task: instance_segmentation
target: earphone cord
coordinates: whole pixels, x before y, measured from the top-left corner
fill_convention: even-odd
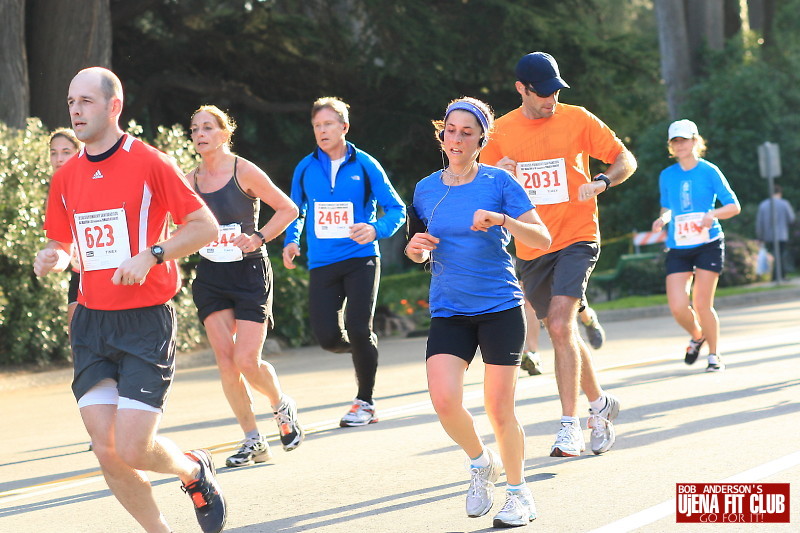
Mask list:
[[[431,228],[435,213],[440,204],[442,203],[449,193],[452,186],[447,184],[447,189],[445,193],[439,201],[434,206],[428,219],[428,225],[427,223],[428,233],[430,233],[430,228]],[[430,271],[432,275],[438,275],[435,271],[434,265],[440,265],[443,270],[444,265],[436,261],[435,262],[433,251],[431,251],[429,259]]]

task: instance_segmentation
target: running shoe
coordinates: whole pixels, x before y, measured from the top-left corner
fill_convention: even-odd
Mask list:
[[[497,528],[506,527],[515,527],[524,526],[537,518],[537,513],[534,500],[530,491],[527,487],[522,490],[506,490],[506,502],[500,512],[495,515],[493,522],[493,527]]]
[[[561,422],[561,429],[558,433],[555,442],[551,448],[550,457],[572,457],[579,456],[585,449],[585,441],[582,430],[579,423]]]
[[[590,408],[590,415],[588,419],[588,426],[591,431],[590,442],[591,448],[594,454],[598,455],[607,451],[614,445],[616,437],[615,429],[612,422],[618,415],[620,407],[620,401],[613,395],[606,393],[606,404],[602,409],[597,412]]]
[[[588,342],[593,349],[600,349],[604,343],[606,335],[604,329],[599,322],[596,313],[590,312],[591,318],[589,324],[581,322],[585,330]]]
[[[264,437],[260,437],[253,439],[247,439],[242,442],[238,451],[233,455],[226,459],[226,466],[231,467],[248,466],[257,463],[262,463],[267,461],[272,458],[270,447]]]
[[[349,412],[340,420],[340,427],[348,427],[361,426],[378,422],[379,420],[375,413],[375,405],[356,398],[354,400]]]
[[[471,474],[471,478],[466,499],[466,512],[469,517],[479,517],[488,513],[492,506],[493,502],[495,483],[498,479],[502,471],[502,464],[500,459],[490,448],[485,448],[485,452],[488,456],[489,461],[489,465],[481,468],[472,466],[467,459],[467,467]]]
[[[190,459],[200,464],[200,471],[197,479],[187,485],[181,487],[183,491],[189,495],[194,505],[197,519],[204,533],[219,533],[225,525],[227,512],[225,499],[215,477],[215,469],[209,452],[203,449],[191,450],[185,454]]]
[[[540,356],[537,352],[527,351],[522,354],[521,361],[521,368],[526,371],[532,376],[542,374],[542,361]]]
[[[692,365],[697,359],[699,355],[700,350],[705,341],[704,337],[698,340],[690,339],[689,344],[686,350],[685,357],[685,363],[688,365]]]
[[[297,413],[296,402],[289,396],[283,395],[282,401],[274,415],[279,430],[281,443],[285,451],[291,451],[297,448],[303,442],[305,434],[297,419]]]
[[[714,354],[709,354],[707,358],[708,363],[707,365],[706,372],[719,372],[725,370],[726,366],[722,360],[721,356]]]

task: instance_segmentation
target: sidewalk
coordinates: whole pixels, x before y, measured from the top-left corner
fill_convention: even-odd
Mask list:
[[[68,385],[72,379],[72,367],[68,366],[60,369],[37,371],[0,371],[0,391],[8,391],[59,384]],[[800,278],[795,278],[786,282],[779,288],[771,290],[716,298],[714,308],[725,309],[794,300],[800,305]],[[667,305],[598,311],[598,315],[602,323],[625,321],[671,315]],[[215,360],[210,347],[189,353],[178,353],[178,370],[215,365]],[[290,355],[291,349],[281,353],[275,340],[267,339],[264,352],[271,359]],[[768,286],[772,283],[762,283],[755,285]]]

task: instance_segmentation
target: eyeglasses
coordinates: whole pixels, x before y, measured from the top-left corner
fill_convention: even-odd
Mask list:
[[[530,84],[526,86],[527,90],[533,93],[540,98],[548,98],[555,94],[555,93],[560,92],[557,90],[552,92],[548,94],[543,94],[537,91],[533,86],[533,85]]]

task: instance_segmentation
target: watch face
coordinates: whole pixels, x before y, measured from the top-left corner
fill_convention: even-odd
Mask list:
[[[155,246],[153,246],[152,251],[155,255],[163,255],[164,251],[162,247],[157,245]]]

